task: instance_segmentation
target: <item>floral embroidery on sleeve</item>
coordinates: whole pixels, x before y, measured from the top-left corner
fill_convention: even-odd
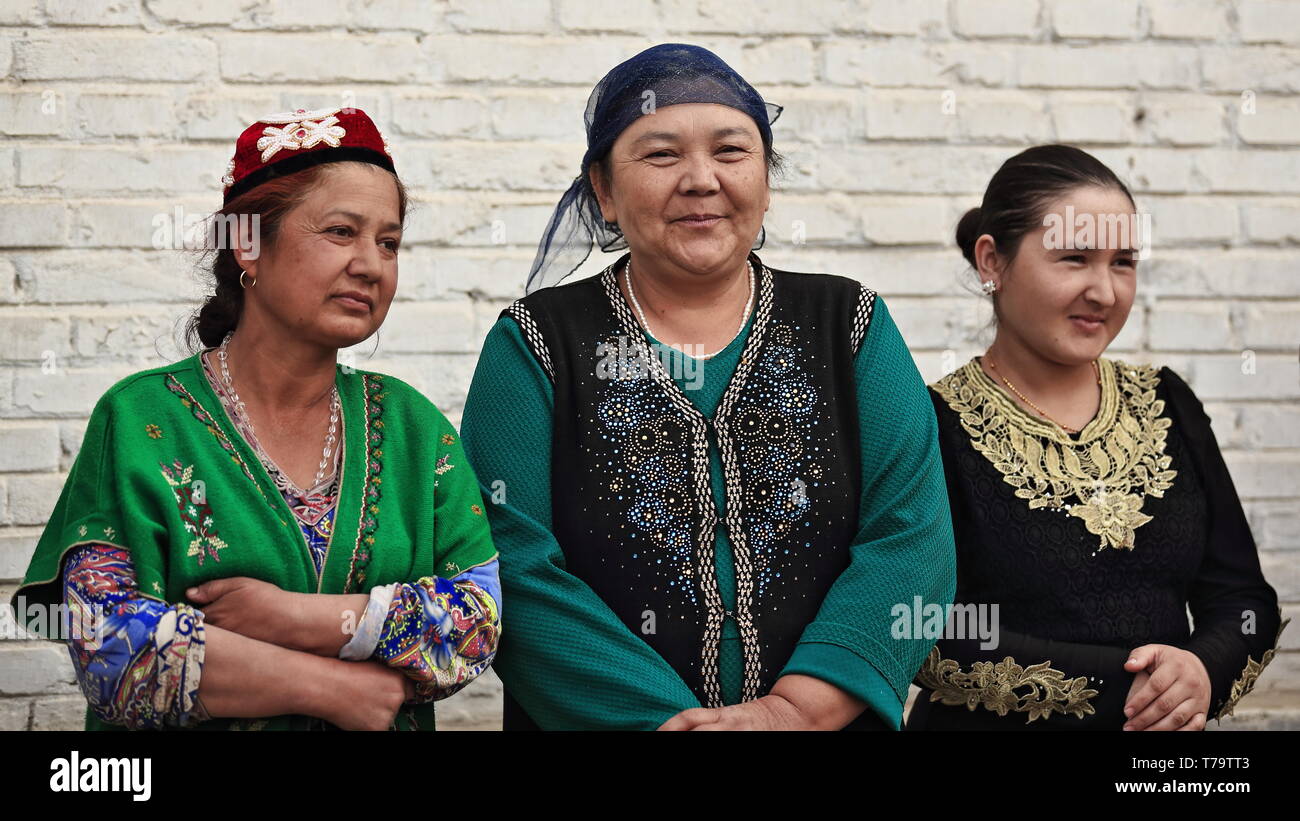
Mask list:
[[[500,633],[498,561],[494,560],[449,579],[431,576],[411,583],[397,585],[374,653],[375,657],[402,671],[416,682],[416,701],[421,703],[443,699],[460,690],[488,668],[495,654]]]
[[[70,553],[64,573],[64,598],[68,611],[68,645],[77,678],[93,712],[103,721],[137,729],[189,726],[207,717],[197,699],[205,648],[202,613],[185,604],[168,605],[139,595],[133,566],[126,550],[112,545],[89,544]]]

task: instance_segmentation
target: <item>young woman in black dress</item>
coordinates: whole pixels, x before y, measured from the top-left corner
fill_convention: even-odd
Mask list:
[[[1033,147],[1007,160],[992,178],[980,207],[969,210],[956,229],[957,242],[993,303],[998,332],[988,351],[931,385],[949,491],[958,556],[958,604],[997,608],[998,646],[986,649],[962,619],[974,610],[959,610],[915,680],[923,688],[908,718],[907,729],[1060,729],[1197,730],[1230,713],[1272,658],[1281,627],[1276,593],[1263,578],[1254,540],[1202,405],[1184,380],[1171,370],[1102,356],[1126,322],[1138,286],[1142,224],[1130,192],[1106,166],[1079,148],[1052,145]]]

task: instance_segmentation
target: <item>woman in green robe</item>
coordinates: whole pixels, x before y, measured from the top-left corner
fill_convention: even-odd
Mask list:
[[[433,702],[462,689],[491,663],[499,633],[497,562],[478,487],[454,429],[433,404],[399,379],[338,365],[337,352],[376,333],[394,296],[406,198],[381,133],[359,109],[298,111],[260,119],[241,134],[228,169],[213,275],[217,286],[191,325],[204,349],[183,361],[134,374],[118,382],[95,404],[79,454],[13,602],[32,632],[67,641],[88,708],[87,729],[386,729],[433,729]]]

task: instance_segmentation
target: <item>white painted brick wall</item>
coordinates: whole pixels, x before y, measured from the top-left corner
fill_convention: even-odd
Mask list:
[[[1131,184],[1140,206],[1154,215],[1155,255],[1143,267],[1138,304],[1112,352],[1125,358],[1169,364],[1187,378],[1206,404],[1261,548],[1261,561],[1291,615],[1300,616],[1300,372],[1300,3],[1287,0],[629,0],[300,0],[254,5],[202,0],[8,0],[0,10],[0,595],[8,600],[79,447],[89,409],[105,388],[128,373],[180,357],[171,332],[202,291],[190,253],[152,249],[154,215],[212,210],[235,134],[258,115],[291,107],[354,104],[370,112],[389,136],[414,199],[398,297],[373,358],[362,344],[357,362],[406,378],[458,420],[482,338],[502,307],[517,295],[552,205],[574,175],[583,149],[582,110],[590,87],[614,64],[655,42],[689,41],[714,49],[786,111],[774,129],[789,166],[768,218],[767,259],[786,268],[845,272],[869,282],[887,298],[927,380],[982,349],[988,313],[950,236],[1001,161],[1031,142],[1065,141],[1090,149]],[[64,649],[27,640],[0,640],[0,730],[80,727],[83,707]],[[1300,713],[1300,629],[1293,628],[1253,702]],[[444,705],[444,726],[490,726],[498,720],[499,683],[490,675]],[[1245,709],[1241,727],[1272,720]]]
[[[1214,40],[1222,37],[1231,29],[1228,16],[1231,5],[1220,0],[1149,0],[1145,5],[1150,24],[1150,33],[1152,37],[1178,39],[1203,39]]]

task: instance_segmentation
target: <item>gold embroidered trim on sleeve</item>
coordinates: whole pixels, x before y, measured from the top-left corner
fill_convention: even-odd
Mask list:
[[[1155,397],[1159,378],[1156,368],[1100,359],[1099,368],[1102,379],[1101,404],[1097,416],[1074,441],[1057,426],[1029,415],[993,382],[974,359],[932,385],[959,418],[975,450],[985,457],[1032,510],[1042,508],[1082,519],[1089,532],[1099,537],[1099,548],[1133,549],[1136,529],[1153,519],[1141,511],[1145,496],[1162,497],[1177,474],[1164,452],[1171,419],[1164,416],[1165,402]]]
[[[1264,652],[1260,662],[1256,662],[1252,656],[1247,655],[1247,663],[1240,676],[1232,685],[1226,701],[1214,718],[1219,722],[1225,717],[1231,716],[1235,707],[1244,696],[1251,692],[1256,682],[1264,670],[1276,654],[1282,632],[1291,620],[1286,618],[1279,626],[1278,633],[1272,648]]]
[[[1051,668],[1051,660],[1023,667],[1008,655],[1002,662],[974,662],[970,672],[963,671],[955,660],[942,658],[939,649],[935,646],[916,677],[917,683],[931,689],[930,701],[939,701],[948,706],[965,705],[971,712],[980,706],[1004,716],[1012,712],[1029,714],[1026,723],[1058,713],[1074,715],[1079,718],[1096,713],[1090,701],[1099,693],[1087,687],[1088,677],[1066,678],[1062,672]]]

